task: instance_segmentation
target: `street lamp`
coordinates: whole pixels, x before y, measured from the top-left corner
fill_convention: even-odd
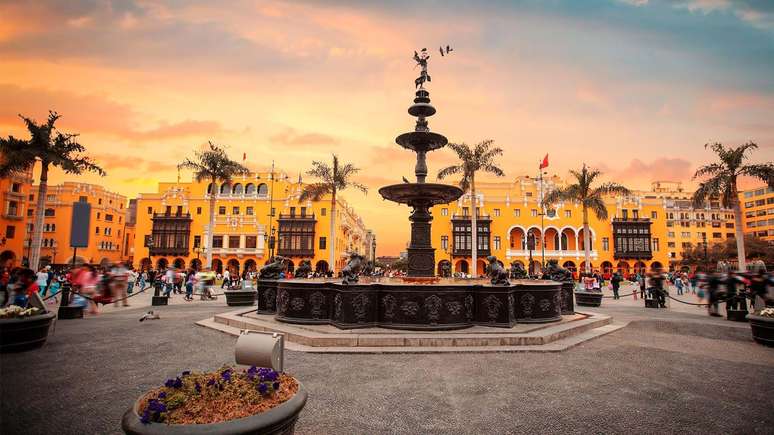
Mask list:
[[[276,228],[272,227],[270,231],[269,245],[270,255],[270,259],[274,257],[274,254],[276,242],[275,233],[276,235]]]
[[[533,275],[533,269],[534,269],[532,257],[532,252],[535,248],[535,236],[532,229],[529,229],[527,236],[527,246],[529,253],[529,264],[528,269],[530,277]]]

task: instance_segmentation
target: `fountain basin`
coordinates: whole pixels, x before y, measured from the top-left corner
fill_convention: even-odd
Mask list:
[[[434,151],[443,147],[448,143],[448,139],[444,136],[437,133],[426,131],[414,131],[400,134],[395,140],[398,144],[407,149],[420,152]]]
[[[276,291],[276,320],[287,323],[304,324],[329,324],[342,329],[352,329],[378,326],[385,328],[413,330],[447,330],[467,328],[476,325],[510,328],[517,323],[547,323],[561,320],[561,283],[547,280],[517,280],[506,286],[494,286],[482,280],[464,280],[442,279],[436,284],[407,282],[397,279],[364,280],[358,284],[344,285],[337,281],[292,279],[276,281],[258,281],[259,294],[270,294]],[[259,313],[267,313],[259,307]]]
[[[455,186],[436,183],[403,183],[383,187],[379,189],[380,195],[385,199],[395,202],[411,205],[418,203],[429,206],[439,204],[446,204],[456,200],[464,193],[461,189]]]

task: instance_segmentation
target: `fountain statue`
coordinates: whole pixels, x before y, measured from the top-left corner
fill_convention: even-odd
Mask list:
[[[415,175],[416,183],[406,182],[383,187],[379,191],[383,198],[391,201],[409,205],[413,210],[410,216],[411,226],[411,239],[408,249],[408,267],[407,276],[412,277],[434,277],[435,261],[434,249],[431,244],[431,227],[432,215],[429,209],[435,205],[448,203],[458,199],[463,193],[457,186],[425,182],[428,171],[426,160],[426,153],[443,147],[449,142],[445,136],[430,131],[427,118],[435,114],[436,110],[430,103],[430,95],[423,85],[431,80],[427,71],[429,56],[426,49],[422,49],[420,53],[414,52],[414,59],[421,68],[420,75],[415,81],[416,88],[414,102],[408,109],[408,113],[417,118],[414,131],[399,135],[396,139],[397,144],[416,153]]]

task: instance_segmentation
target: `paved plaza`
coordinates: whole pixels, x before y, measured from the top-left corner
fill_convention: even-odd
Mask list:
[[[309,400],[296,427],[299,434],[406,433],[774,433],[774,405],[774,350],[753,343],[748,325],[707,317],[704,309],[672,302],[669,310],[645,309],[630,296],[619,301],[605,299],[601,308],[588,310],[608,315],[627,327],[560,353],[370,354],[317,354],[287,351],[285,368],[309,388]],[[201,319],[232,310],[223,300],[185,302],[177,295],[169,307],[155,307],[162,319],[138,323],[150,300],[150,292],[131,299],[131,308],[107,307],[101,315],[80,320],[59,321],[44,348],[25,353],[2,355],[0,405],[3,434],[99,434],[120,433],[120,416],[141,393],[184,369],[209,370],[233,362],[234,337],[193,324]]]

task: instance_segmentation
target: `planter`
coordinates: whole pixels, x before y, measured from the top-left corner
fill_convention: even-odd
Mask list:
[[[166,296],[153,296],[152,299],[152,306],[163,306],[168,305],[168,297]]]
[[[577,305],[582,306],[593,307],[597,307],[601,306],[602,298],[603,295],[602,292],[595,292],[575,291],[575,300]]]
[[[255,304],[257,291],[253,290],[238,290],[230,291],[226,290],[224,293],[226,300],[228,306],[251,306]]]
[[[58,306],[58,312],[57,319],[72,319],[83,318],[83,307],[79,306],[74,306],[67,305],[63,306]]]
[[[748,314],[747,319],[750,323],[753,339],[757,342],[763,345],[774,347],[774,318],[760,316],[752,314]]]
[[[748,315],[748,311],[746,310],[734,310],[730,309],[732,310],[727,310],[727,320],[740,322],[744,322],[747,321],[746,316]]]
[[[296,394],[287,401],[265,412],[242,418],[218,423],[192,425],[156,423],[143,424],[138,413],[139,402],[145,394],[136,401],[130,409],[126,411],[122,419],[122,428],[126,434],[148,435],[155,434],[189,434],[193,435],[208,434],[234,434],[293,435],[296,421],[307,400],[308,395],[300,381]]]
[[[30,350],[41,347],[46,341],[48,336],[49,328],[55,317],[55,312],[47,312],[42,314],[19,318],[0,319],[0,352],[13,352]]]

